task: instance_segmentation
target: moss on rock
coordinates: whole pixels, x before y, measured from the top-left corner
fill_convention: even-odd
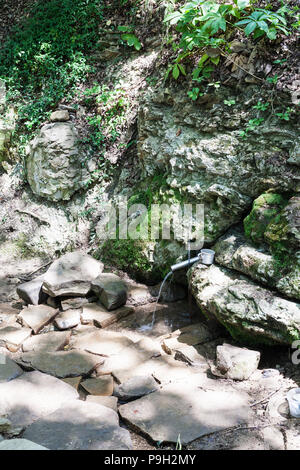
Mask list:
[[[246,237],[252,240],[255,244],[259,244],[264,242],[264,234],[268,225],[277,217],[282,208],[286,205],[288,201],[286,197],[280,194],[272,193],[264,193],[255,200],[253,204],[253,207],[250,213],[244,220],[244,228]]]

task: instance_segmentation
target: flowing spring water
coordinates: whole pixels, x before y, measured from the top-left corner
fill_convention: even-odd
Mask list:
[[[151,323],[147,325],[143,325],[139,330],[140,331],[144,331],[153,329],[155,321],[158,302],[160,298],[164,285],[167,280],[173,273],[171,270],[165,277],[161,284],[158,295],[155,305],[155,307],[152,315],[152,319]]]

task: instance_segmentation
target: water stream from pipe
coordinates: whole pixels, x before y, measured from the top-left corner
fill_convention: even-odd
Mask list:
[[[143,326],[139,328],[139,331],[144,331],[153,329],[156,317],[156,312],[158,304],[164,285],[167,280],[173,273],[171,270],[165,277],[162,282],[159,291],[158,296],[156,301],[154,311],[153,309],[152,319],[151,323],[147,325],[143,325]]]

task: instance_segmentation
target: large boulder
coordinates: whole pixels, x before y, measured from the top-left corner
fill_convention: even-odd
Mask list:
[[[73,124],[69,122],[57,122],[44,125],[37,136],[30,144],[30,150],[27,161],[27,175],[28,181],[32,190],[36,195],[44,197],[51,201],[67,200],[78,190],[84,186],[86,178],[86,174],[83,166],[83,162],[86,156],[80,145],[77,131]]]
[[[70,252],[53,262],[44,277],[43,291],[52,297],[61,296],[73,296],[75,297],[87,295],[91,287],[91,282],[103,271],[103,264],[90,256],[80,252]]]
[[[189,284],[197,303],[203,312],[210,318],[216,319],[229,331],[233,338],[242,343],[255,344],[266,344],[289,345],[295,340],[300,340],[300,304],[286,300],[278,296],[271,291],[258,286],[245,277],[233,271],[214,265],[207,267],[199,263],[189,270]]]
[[[231,229],[217,241],[213,248],[216,254],[215,258],[216,262],[223,266],[245,274],[254,280],[270,288],[276,289],[284,295],[291,298],[300,299],[300,266],[295,255],[291,261],[288,256],[284,267],[277,257],[268,251],[267,247],[257,247],[246,239],[241,227],[236,227]]]

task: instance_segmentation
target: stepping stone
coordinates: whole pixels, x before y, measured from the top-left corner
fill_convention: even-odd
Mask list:
[[[19,348],[25,340],[31,336],[31,329],[29,328],[21,328],[21,326],[19,326],[10,325],[2,328],[0,328],[0,346],[4,346],[8,347],[13,346],[17,351]]]
[[[55,324],[58,329],[63,330],[77,326],[80,322],[80,317],[81,309],[70,309],[61,313],[57,316],[56,317],[54,321]]]
[[[88,379],[81,383],[81,385],[88,393],[92,395],[103,396],[110,396],[113,394],[114,388],[114,383],[113,379],[111,375],[108,375],[97,378],[92,378]]]
[[[31,281],[18,285],[17,289],[17,293],[21,299],[23,299],[27,304],[36,305],[41,304],[47,299],[47,295],[42,291],[42,287],[44,280],[44,275],[43,275]]]
[[[64,346],[68,345],[71,337],[71,332],[50,332],[33,336],[28,339],[23,343],[22,348],[23,352],[53,352],[63,350]]]
[[[82,376],[86,376],[103,363],[104,359],[94,355],[81,351],[58,351],[56,352],[31,352],[23,354],[17,361],[21,366],[34,369],[59,378]]]
[[[118,276],[114,274],[108,273],[101,273],[96,279],[92,281],[92,289],[94,293],[98,296],[100,301],[104,306],[108,310],[113,310],[125,304],[127,300],[127,286],[125,282]]]
[[[24,431],[24,437],[52,450],[132,450],[132,444],[129,432],[119,426],[119,421],[117,413],[108,407],[93,403],[80,401],[78,400],[68,404],[48,415],[36,421]]]
[[[104,396],[88,395],[86,398],[86,402],[89,402],[99,404],[103,406],[105,406],[112,409],[116,412],[117,412],[118,408],[117,409],[118,398],[114,396]]]
[[[86,296],[90,289],[90,282],[96,278],[103,270],[103,264],[90,256],[77,251],[69,253],[54,261],[44,276],[43,291],[52,297],[63,296],[69,296],[74,297]]]
[[[87,298],[81,297],[74,297],[76,298],[72,298],[61,301],[62,310],[65,311],[69,310],[70,309],[77,309],[81,308],[85,305],[89,303],[89,301]]]
[[[4,383],[0,383],[0,415],[4,415],[16,426],[24,427],[30,424],[37,419],[51,413],[64,404],[76,399],[79,397],[77,391],[69,385],[60,380],[37,371],[25,373],[21,376],[11,381]]]
[[[123,400],[127,400],[132,399],[139,398],[150,393],[157,391],[159,387],[158,386],[156,380],[151,376],[135,376],[120,385],[115,387],[114,394]]]
[[[77,376],[79,377],[73,377],[62,379],[64,382],[70,385],[76,389],[77,390],[78,390],[80,383],[82,379],[82,376]]]
[[[46,305],[29,305],[28,307],[24,307],[19,316],[22,320],[23,325],[32,329],[36,335],[45,326],[58,314],[58,310]]]
[[[21,450],[19,451],[44,450],[50,450],[46,448],[37,444],[26,439],[10,439],[8,440],[4,440],[0,442],[0,451],[6,451],[4,450],[12,451],[16,451]]]
[[[128,306],[118,308],[110,312],[104,307],[98,304],[94,303],[89,303],[91,304],[84,305],[82,309],[81,319],[82,323],[86,324],[90,323],[94,323],[97,327],[104,328],[116,322],[122,318],[134,312],[134,309],[131,307],[126,307]]]
[[[23,374],[23,370],[13,361],[6,355],[0,353],[0,383],[6,382],[14,379]]]
[[[117,354],[123,349],[133,344],[133,342],[127,337],[119,333],[115,332],[105,331],[101,331],[97,330],[97,331],[85,334],[79,335],[72,340],[72,348],[77,349],[84,350],[93,354],[96,354],[104,356],[108,356],[112,355]]]
[[[210,390],[202,391],[196,381],[184,381],[175,384],[171,384],[158,391],[119,407],[119,412],[122,418],[147,435],[154,441],[177,442],[179,435],[182,444],[186,444],[204,435],[239,425],[249,421],[251,410],[248,403],[248,394],[232,390],[226,391]]]

